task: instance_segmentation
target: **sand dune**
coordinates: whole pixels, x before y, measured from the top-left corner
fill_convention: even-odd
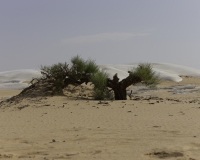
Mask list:
[[[22,89],[27,87],[28,85],[27,83],[23,83],[23,82],[32,80],[34,78],[40,77],[41,75],[39,71],[30,69],[28,70],[29,69],[25,69],[23,70],[17,70],[2,72],[0,72],[0,89]]]
[[[20,159],[65,159],[80,160],[97,159],[122,160],[120,159],[131,160],[154,160],[158,159],[181,160],[198,160],[200,157],[200,129],[199,125],[200,103],[200,77],[188,76],[181,76],[182,81],[177,82],[175,81],[163,80],[157,89],[153,90],[144,88],[140,86],[133,86],[134,94],[125,101],[96,101],[89,98],[91,87],[86,85],[74,88],[70,86],[64,90],[65,96],[43,97],[27,98],[17,102],[8,101],[0,104],[0,124],[1,128],[0,137],[0,159]],[[0,95],[1,99],[18,94],[21,90],[13,90],[0,90]],[[180,75],[177,73],[185,73],[191,70],[187,68],[178,72],[173,68],[173,74]],[[21,82],[28,79],[25,77],[21,76],[21,79],[15,78]],[[198,70],[192,70],[190,74],[194,74],[198,76]]]

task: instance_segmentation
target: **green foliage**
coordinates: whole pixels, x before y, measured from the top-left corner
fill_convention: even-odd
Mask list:
[[[93,84],[94,84],[94,88],[100,89],[101,90],[105,88],[107,84],[107,80],[108,76],[107,73],[104,72],[104,71],[100,71],[95,73],[91,76],[91,79],[90,79]]]
[[[88,60],[84,63],[86,64],[85,69],[85,73],[95,73],[99,71],[99,67],[96,65],[95,61],[91,60]]]
[[[65,63],[57,63],[59,64],[54,64],[50,66],[42,66],[40,67],[42,75],[43,75],[43,78],[51,78],[51,80],[53,84],[53,94],[62,94],[62,90],[64,85],[64,82],[66,77],[67,71],[66,72],[67,64]]]
[[[95,100],[113,100],[114,98],[114,96],[113,91],[108,90],[108,88],[103,89],[105,90],[94,89],[93,94],[92,94]]]
[[[80,80],[78,79],[82,78],[83,75],[91,74],[95,73],[99,71],[99,67],[96,65],[95,61],[91,60],[86,60],[86,61],[81,58],[79,57],[81,56],[76,56],[71,59],[72,66],[71,64],[71,69],[72,77],[76,80]]]
[[[93,60],[85,60],[80,57],[80,56],[76,56],[71,59],[71,64],[70,66],[65,63],[61,63],[50,65],[52,66],[41,66],[41,72],[43,76],[43,79],[48,79],[51,81],[47,81],[53,84],[52,87],[53,94],[62,94],[63,92],[64,87],[69,84],[79,84],[85,82],[90,82],[94,85],[94,89],[93,93],[94,99],[98,100],[102,100],[107,99],[107,100],[114,99],[114,97],[113,92],[110,91],[107,86],[108,76],[106,72],[100,70],[98,66]],[[145,85],[152,87],[153,87],[160,83],[160,79],[158,75],[152,70],[152,68],[151,64],[145,63],[140,63],[139,66],[131,71],[132,79],[139,77]],[[67,79],[68,81],[65,80]]]
[[[71,59],[72,67],[72,71],[76,73],[75,74],[79,73],[83,73],[86,67],[85,61],[81,58],[79,57],[81,56],[76,55],[78,56],[76,56]]]
[[[95,100],[110,100],[114,99],[113,92],[109,91],[107,87],[107,81],[108,75],[103,71],[99,71],[95,73],[91,76],[91,81],[94,85],[94,87],[93,96]]]
[[[99,71],[99,67],[96,65],[95,61],[91,60],[86,60],[86,61],[81,58],[79,57],[81,56],[76,56],[71,59],[72,66],[72,70],[73,68],[74,72],[79,73],[94,73],[98,71]]]
[[[50,66],[41,66],[40,68],[43,74],[43,76],[47,77],[50,76],[55,78],[60,77],[61,77],[65,78],[67,65],[66,63],[57,63],[59,64],[54,64]]]
[[[98,65],[96,65],[95,61],[91,60],[83,60],[80,56],[76,56],[71,59],[71,64],[70,66],[65,63],[62,63],[54,64],[50,66],[41,66],[40,68],[44,79],[47,78],[51,78],[51,82],[53,83],[53,94],[58,94],[62,93],[62,90],[65,86],[65,82],[66,78],[70,79],[70,80],[72,83],[78,81],[82,78],[88,78],[99,71],[99,69]]]
[[[132,69],[131,73],[133,76],[137,76],[141,78],[144,84],[150,87],[154,87],[158,84],[159,84],[161,80],[157,74],[153,71],[151,64],[147,63],[141,63],[141,65],[140,63],[136,69]]]

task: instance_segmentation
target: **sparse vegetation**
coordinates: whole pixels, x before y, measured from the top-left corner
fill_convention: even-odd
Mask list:
[[[107,82],[108,76],[106,72],[102,71],[99,71],[97,72],[91,76],[91,81],[94,86],[94,88],[93,95],[94,99],[99,100],[107,99],[110,100],[114,99],[113,92],[107,88]]]
[[[63,91],[62,91],[67,85],[71,84],[75,85],[79,85],[83,83],[88,83],[91,75],[99,71],[99,67],[97,66],[93,60],[88,60],[86,61],[81,58],[79,57],[81,56],[76,56],[71,59],[71,64],[63,63],[53,64],[55,65],[49,66],[41,66],[41,70],[42,76],[43,79],[47,79],[51,81],[52,83],[52,94],[62,94]]]
[[[126,88],[137,83],[142,83],[148,86],[153,87],[158,84],[160,80],[157,74],[152,70],[152,66],[149,63],[139,64],[137,68],[128,71],[129,75],[125,78],[120,81],[116,72],[112,79],[108,78],[107,73],[101,70],[98,65],[96,65],[95,61],[91,60],[83,60],[80,56],[76,56],[71,59],[71,64],[64,63],[60,63],[49,66],[41,66],[41,72],[42,76],[41,78],[33,79],[30,86],[24,89],[17,97],[21,95],[31,95],[35,95],[34,92],[37,93],[41,92],[43,95],[46,93],[53,95],[59,95],[63,94],[63,89],[69,85],[73,85],[77,86],[83,84],[83,83],[88,84],[89,81],[94,85],[92,94],[94,99],[98,100],[109,99],[122,100],[126,100],[127,98]]]
[[[67,65],[66,63],[57,63],[59,64],[54,64],[51,66],[41,66],[40,70],[41,68],[42,79],[49,79],[51,81],[52,85],[52,93],[55,94],[62,94],[62,91],[64,87],[64,83],[67,73],[67,69],[66,71]]]
[[[156,71],[153,71],[151,64],[147,63],[141,63],[141,65],[140,63],[136,69],[132,69],[131,72],[130,72],[133,77],[136,76],[140,77],[141,79],[143,84],[152,88],[159,84],[161,80],[160,80],[159,76],[154,72]]]

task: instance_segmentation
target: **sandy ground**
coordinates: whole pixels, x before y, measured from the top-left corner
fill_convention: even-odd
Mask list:
[[[198,88],[184,89],[178,94],[174,94],[174,90],[168,86],[193,84],[200,87],[200,79],[193,77],[184,77],[183,81],[179,83],[164,81],[160,84],[160,89],[145,91],[141,91],[134,95],[126,101],[96,101],[87,99],[87,91],[82,93],[83,89],[77,89],[73,92],[66,92],[66,96],[42,97],[28,98],[19,103],[9,103],[0,106],[0,159],[5,159],[7,158],[16,159],[20,158],[25,159],[56,159],[89,160],[95,159],[104,160],[154,160],[159,159],[182,160],[200,160],[200,91]],[[0,90],[0,98],[6,98],[17,94],[21,91],[4,90]],[[77,97],[80,93],[83,98]]]

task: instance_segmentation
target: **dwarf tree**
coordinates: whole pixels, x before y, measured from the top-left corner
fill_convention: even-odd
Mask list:
[[[83,60],[80,56],[76,56],[71,59],[70,64],[64,63],[60,63],[49,66],[41,66],[41,71],[42,77],[38,78],[34,78],[30,83],[32,84],[23,90],[20,94],[16,96],[11,98],[10,100],[14,100],[29,96],[30,97],[34,97],[39,94],[44,95],[49,95],[63,94],[63,89],[70,84],[75,85],[75,86],[90,82],[94,85],[93,94],[94,99],[101,100],[105,99],[126,100],[127,98],[126,88],[137,83],[142,83],[146,85],[151,87],[157,85],[160,81],[158,76],[152,69],[151,65],[146,63],[138,65],[139,66],[127,72],[130,74],[125,78],[120,81],[116,72],[112,79],[108,78],[108,74],[99,68],[93,60]],[[114,92],[114,97],[113,95]]]
[[[128,77],[125,78],[120,81],[117,75],[117,72],[113,77],[113,79],[108,79],[107,82],[107,87],[109,87],[114,91],[115,99],[116,100],[125,100],[127,99],[127,95],[126,88],[130,86],[138,83],[142,83],[147,86],[152,87],[153,87],[160,83],[160,79],[156,73],[152,70],[152,66],[150,64],[146,63],[142,63],[141,62],[135,70],[134,68],[127,72],[129,73]]]
[[[41,72],[45,78],[50,78],[53,80],[53,84],[52,89],[53,93],[61,93],[64,88],[70,84],[75,85],[79,85],[83,83],[87,83],[90,82],[94,85],[94,89],[93,93],[94,99],[109,99],[122,100],[126,100],[127,96],[126,89],[131,85],[142,82],[144,84],[151,87],[157,85],[160,81],[158,76],[153,70],[151,65],[147,63],[139,64],[138,67],[132,69],[128,71],[129,75],[125,78],[120,81],[118,77],[117,72],[113,77],[113,79],[108,78],[108,74],[100,69],[93,60],[84,60],[78,56],[76,56],[71,59],[71,65],[64,63],[65,64],[60,63],[47,67],[41,67]],[[112,95],[112,90],[114,93],[114,98]]]

